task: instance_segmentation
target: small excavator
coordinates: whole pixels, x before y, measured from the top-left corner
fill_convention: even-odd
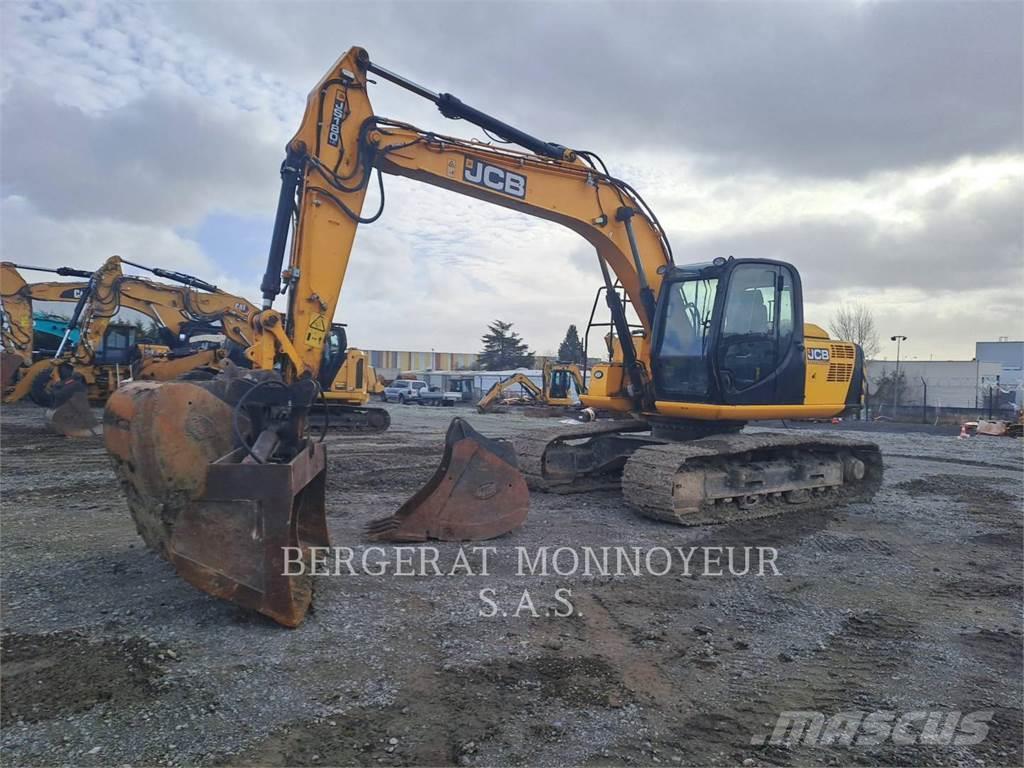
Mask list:
[[[476,405],[478,413],[490,413],[499,402],[503,402],[505,393],[517,386],[525,393],[524,397],[518,399],[517,405],[538,406],[548,415],[556,415],[567,413],[580,402],[579,397],[586,393],[586,389],[581,371],[575,363],[545,362],[542,369],[542,386],[538,386],[530,377],[521,372],[517,372],[494,384]],[[577,396],[573,398],[573,390]]]
[[[245,365],[241,352],[249,345],[248,320],[257,310],[246,300],[227,293],[200,279],[183,273],[140,265],[113,255],[95,273],[68,267],[50,270],[63,276],[89,277],[89,283],[26,283],[17,269],[41,269],[8,263],[0,263],[0,295],[4,308],[4,351],[11,370],[2,402],[13,403],[28,395],[35,403],[47,408],[47,421],[52,429],[68,436],[89,436],[98,431],[88,403],[103,402],[123,381],[211,378],[230,363],[230,350]],[[332,345],[325,345],[323,404],[328,415],[324,418],[333,428],[354,431],[379,431],[387,428],[391,420],[386,409],[365,407],[371,394],[378,389],[374,372],[361,350],[347,348],[343,326],[335,325],[331,330]],[[32,358],[32,300],[75,302],[75,310],[55,356],[26,365]],[[136,343],[136,328],[111,322],[122,308],[133,310],[149,318],[159,330],[159,343]],[[190,337],[200,334],[224,334],[229,349],[219,346],[196,349],[186,343]],[[123,262],[177,283],[171,285],[121,273]],[[69,346],[70,334],[78,330],[79,340]]]
[[[445,93],[438,94],[381,66],[358,46],[340,57],[311,91],[297,132],[287,146],[259,313],[250,322],[252,371],[207,382],[132,382],[110,397],[104,417],[106,446],[127,495],[130,511],[144,540],[171,562],[181,577],[211,594],[261,612],[287,627],[300,624],[313,597],[310,568],[286,570],[286,562],[310,564],[315,547],[328,545],[325,507],[326,451],[307,431],[330,317],[334,316],[357,229],[383,215],[383,175],[398,175],[564,225],[593,244],[617,338],[618,357],[594,367],[584,405],[632,417],[529,435],[511,445],[480,436],[462,419],[452,420],[439,472],[395,514],[370,526],[371,537],[404,541],[486,538],[510,531],[526,519],[528,488],[566,493],[619,486],[626,504],[646,515],[686,526],[741,521],[790,509],[823,510],[871,497],[881,482],[882,456],[873,443],[803,432],[743,434],[743,425],[765,419],[831,417],[860,407],[863,354],[855,344],[831,339],[819,327],[804,323],[800,274],[789,263],[761,258],[717,258],[707,263],[676,265],[666,233],[637,190],[611,173],[596,154],[539,139]],[[499,145],[445,136],[373,114],[369,97],[371,78],[388,81],[436,104],[444,116],[485,130]],[[611,275],[615,275],[642,327],[633,332]],[[379,209],[364,214],[364,199],[371,185],[379,189]],[[282,291],[289,297],[286,316],[271,307]]]

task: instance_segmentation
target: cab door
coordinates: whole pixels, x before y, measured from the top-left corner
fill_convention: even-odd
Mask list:
[[[337,376],[345,360],[345,355],[347,347],[347,341],[345,328],[343,324],[332,324],[324,343],[318,380],[323,391],[330,391]]]
[[[737,261],[730,272],[716,335],[713,365],[720,398],[724,404],[798,404],[804,401],[804,377],[802,301],[798,274],[789,265],[768,261]]]

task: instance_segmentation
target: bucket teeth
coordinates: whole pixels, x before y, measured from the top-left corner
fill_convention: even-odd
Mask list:
[[[420,542],[432,539],[451,541],[484,540],[500,536],[520,526],[527,517],[529,497],[525,479],[519,471],[514,450],[510,443],[485,437],[477,432],[462,418],[454,418],[447,431],[442,462],[432,478],[391,516],[372,521],[366,527],[367,536],[373,540],[408,542]]]

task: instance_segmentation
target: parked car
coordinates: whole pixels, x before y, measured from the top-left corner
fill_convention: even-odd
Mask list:
[[[413,402],[417,400],[419,391],[427,387],[427,383],[419,380],[415,380],[397,379],[385,388],[381,398],[386,402],[390,402],[395,401],[399,403]]]
[[[420,388],[416,401],[420,405],[426,405],[452,407],[463,400],[461,393],[456,391],[442,392],[439,387],[433,387],[431,388]]]

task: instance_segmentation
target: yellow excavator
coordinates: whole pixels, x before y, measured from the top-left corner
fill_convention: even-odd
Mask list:
[[[792,509],[820,510],[871,497],[881,480],[882,458],[875,444],[803,432],[742,434],[744,424],[769,419],[835,416],[860,405],[863,356],[856,344],[830,339],[819,327],[804,324],[801,276],[791,264],[763,258],[717,258],[707,263],[677,265],[660,221],[633,187],[612,175],[595,154],[536,138],[446,94],[437,94],[373,62],[363,48],[352,48],[337,60],[308,96],[305,113],[281,166],[282,183],[262,291],[263,308],[252,321],[251,372],[204,383],[132,383],[118,390],[105,408],[105,439],[138,529],[190,584],[294,626],[301,622],[311,599],[310,559],[313,547],[328,544],[324,502],[326,452],[306,431],[307,415],[315,397],[328,319],[334,315],[358,225],[375,222],[384,212],[384,174],[403,176],[567,226],[593,245],[617,337],[618,357],[595,367],[583,403],[598,410],[632,414],[633,419],[568,427],[516,441],[515,449],[475,433],[462,419],[452,421],[439,473],[392,516],[371,526],[371,536],[407,541],[434,538],[485,538],[511,530],[526,517],[525,477],[533,488],[566,492],[620,486],[626,503],[643,514],[685,525],[748,519]],[[443,115],[486,130],[501,146],[437,134],[373,114],[369,97],[371,77],[388,81],[435,103]],[[642,329],[633,333],[612,275],[631,303]],[[378,187],[378,209],[364,213],[364,197],[371,186]],[[285,317],[271,307],[281,291],[289,296]]]
[[[580,402],[578,397],[586,393],[586,389],[581,371],[575,363],[545,362],[542,369],[542,385],[538,386],[530,377],[521,372],[517,372],[495,383],[476,405],[478,413],[487,413],[493,410],[494,406],[504,400],[504,394],[517,385],[525,395],[525,399],[521,398],[517,404],[542,406],[557,413],[565,412]],[[572,397],[574,389],[577,394],[576,398]]]
[[[95,424],[88,402],[102,402],[124,381],[210,378],[225,366],[232,350],[237,358],[249,344],[250,317],[258,310],[245,299],[226,293],[200,279],[183,273],[136,264],[113,255],[95,273],[66,267],[53,271],[58,274],[90,277],[89,283],[26,283],[14,263],[0,263],[0,292],[4,308],[4,347],[18,363],[32,359],[31,337],[32,300],[74,301],[77,305],[61,345],[54,357],[14,368],[3,402],[14,403],[26,396],[46,408],[49,425],[68,436],[93,435]],[[386,409],[365,407],[371,394],[380,388],[363,352],[347,347],[343,326],[333,325],[329,344],[325,345],[323,402],[329,407],[328,423],[336,429],[378,431],[387,428],[391,421]],[[135,327],[111,322],[122,308],[134,310],[153,321],[161,337],[157,343],[136,343]],[[189,337],[204,334],[223,334],[227,345],[195,349],[187,344]],[[122,264],[129,264],[179,284],[173,285],[122,274]],[[67,345],[70,332],[81,329],[77,344]]]
[[[179,349],[183,337],[199,331],[223,332],[231,339],[244,344],[245,314],[257,311],[243,299],[219,292],[205,293],[212,285],[179,273],[167,273],[190,287],[168,286],[122,275],[122,260],[114,255],[93,274],[64,267],[58,274],[90,277],[83,290],[79,285],[60,288],[55,283],[40,289],[24,282],[14,264],[6,263],[0,269],[5,316],[13,342],[24,341],[26,317],[30,319],[32,298],[62,301],[75,300],[75,308],[55,355],[17,369],[10,386],[4,390],[3,403],[14,403],[27,396],[47,409],[47,420],[52,429],[68,436],[95,435],[97,426],[88,402],[103,402],[115,388],[128,379],[170,379],[181,375],[216,374],[227,352],[215,347],[199,350]],[[121,307],[132,309],[154,320],[163,335],[162,343],[136,343],[136,327],[112,322]],[[80,334],[76,343],[69,343],[74,330]]]
[[[33,319],[33,301],[67,302],[76,303],[88,288],[88,282],[55,281],[49,282],[27,283],[18,270],[19,266],[9,262],[0,262],[0,339],[2,346],[0,353],[0,385],[5,391],[13,385],[19,376],[21,370],[31,365],[35,358]],[[34,270],[89,279],[93,273],[88,271],[66,267],[56,269],[27,267]]]

